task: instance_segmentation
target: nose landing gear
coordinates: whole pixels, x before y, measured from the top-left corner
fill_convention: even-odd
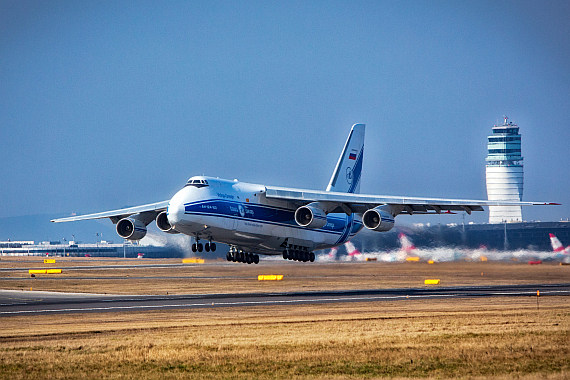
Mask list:
[[[197,252],[201,252],[204,250],[207,252],[215,252],[217,247],[215,243],[211,241],[208,242],[204,244],[200,243],[198,236],[196,239],[196,243],[192,244],[191,248],[194,253]]]

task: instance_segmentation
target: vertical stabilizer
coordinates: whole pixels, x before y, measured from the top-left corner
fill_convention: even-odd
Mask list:
[[[416,249],[415,245],[411,241],[408,236],[403,233],[400,233],[399,236],[398,236],[402,251],[403,251],[407,254],[413,254]]]
[[[561,242],[554,234],[550,233],[549,235],[551,242],[552,247],[554,252],[558,253],[569,254],[570,254],[570,246],[568,247],[564,247],[564,246]]]
[[[549,235],[552,247],[554,252],[559,252],[564,250],[564,248],[561,242],[560,241],[554,234],[550,233]]]
[[[356,256],[361,255],[361,252],[356,248],[352,242],[349,241],[345,243],[345,245],[348,255],[352,257],[352,256]]]
[[[342,151],[330,181],[325,191],[345,192],[350,193],[359,193],[363,159],[363,154],[365,131],[365,124],[354,124],[351,129],[350,133]]]

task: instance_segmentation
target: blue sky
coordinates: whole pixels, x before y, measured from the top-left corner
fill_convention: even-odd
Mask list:
[[[485,174],[486,137],[494,124],[507,114],[521,129],[525,170],[524,200],[556,201],[564,206],[524,208],[527,220],[557,220],[570,216],[569,142],[570,114],[570,5],[567,1],[239,1],[97,2],[89,1],[0,1],[0,217],[42,214],[57,216],[98,211],[169,199],[191,175],[203,174],[257,183],[324,189],[352,123],[367,123],[364,169],[361,188],[362,193],[486,199]],[[478,213],[465,221],[486,222],[487,213]],[[435,219],[402,217],[402,224]],[[461,222],[462,216],[446,216],[442,222]]]

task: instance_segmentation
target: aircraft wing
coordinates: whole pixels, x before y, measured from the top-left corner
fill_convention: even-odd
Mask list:
[[[121,219],[134,214],[142,214],[144,219],[148,218],[150,220],[154,219],[158,213],[167,209],[169,201],[163,201],[154,203],[138,206],[90,214],[54,219],[50,221],[56,223],[67,222],[85,220],[110,218],[114,224],[116,223]]]
[[[266,197],[272,199],[279,199],[289,201],[301,205],[313,202],[323,202],[329,205],[330,209],[337,206],[334,211],[355,212],[361,213],[371,208],[381,205],[389,205],[396,214],[426,214],[457,211],[466,211],[469,215],[473,211],[484,211],[483,206],[538,205],[556,205],[556,203],[544,202],[493,201],[485,200],[475,200],[432,198],[374,195],[333,192],[266,186]]]

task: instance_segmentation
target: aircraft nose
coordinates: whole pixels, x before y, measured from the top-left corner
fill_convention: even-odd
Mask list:
[[[168,221],[171,226],[176,226],[182,219],[185,212],[184,202],[182,198],[182,193],[181,195],[179,191],[170,201],[167,210],[167,215]]]

